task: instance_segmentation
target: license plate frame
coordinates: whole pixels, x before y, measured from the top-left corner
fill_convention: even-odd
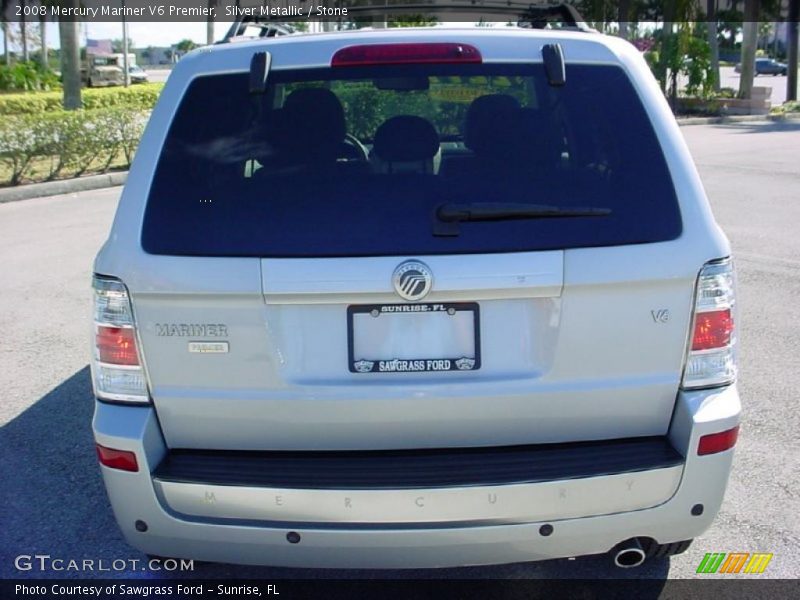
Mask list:
[[[348,368],[351,373],[363,374],[368,373],[420,373],[443,372],[469,372],[479,370],[481,366],[480,323],[480,308],[477,302],[451,302],[445,303],[397,304],[390,303],[380,304],[351,305],[347,307]],[[393,313],[405,314],[437,312],[445,312],[452,316],[459,312],[471,312],[473,316],[474,356],[402,358],[354,357],[355,336],[354,327],[355,316],[364,313],[371,314],[378,310],[379,318],[384,315],[390,318]]]

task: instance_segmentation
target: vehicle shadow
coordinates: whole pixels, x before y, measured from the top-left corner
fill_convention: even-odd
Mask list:
[[[713,127],[730,130],[735,130],[739,133],[763,133],[786,132],[793,132],[800,131],[800,120],[777,120],[779,121],[726,122],[718,123]]]
[[[669,572],[669,558],[652,561],[639,568],[624,570],[613,567],[608,556],[599,556],[487,567],[398,570],[351,570],[295,569],[196,563],[193,571],[175,572],[40,570],[36,567],[23,571],[15,569],[15,558],[20,555],[48,555],[65,561],[91,559],[110,565],[115,560],[137,559],[144,562],[146,557],[126,544],[116,525],[102,482],[94,453],[91,426],[93,403],[89,369],[85,366],[0,429],[0,467],[2,522],[0,533],[0,578],[56,577],[61,578],[202,578],[319,580],[324,579],[451,579],[646,579],[665,580]]]
[[[87,366],[64,381],[0,429],[0,480],[4,481],[1,503],[4,515],[0,546],[0,575],[5,578],[12,576],[60,576],[79,577],[76,573],[52,573],[18,572],[14,566],[14,558],[19,555],[49,554],[53,557],[72,559],[110,557],[121,549],[124,542],[116,527],[104,490],[94,454],[91,427],[93,403],[89,370]]]

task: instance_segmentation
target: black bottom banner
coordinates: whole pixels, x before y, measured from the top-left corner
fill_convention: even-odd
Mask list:
[[[451,598],[510,599],[568,598],[575,599],[612,598],[638,599],[661,598],[668,599],[707,598],[715,600],[749,598],[767,599],[800,598],[800,580],[736,580],[715,578],[686,580],[642,580],[620,579],[598,580],[443,580],[423,579],[417,580],[337,579],[289,580],[184,580],[179,582],[170,580],[1,580],[0,596],[3,600],[31,598],[52,600],[158,598],[189,600],[243,598],[316,599],[378,598],[382,600]]]

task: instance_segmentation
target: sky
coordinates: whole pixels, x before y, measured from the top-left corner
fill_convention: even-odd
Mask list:
[[[128,29],[129,39],[133,41],[134,48],[143,49],[149,46],[168,47],[184,39],[190,39],[199,44],[206,45],[206,22],[128,22]],[[122,25],[118,22],[95,22],[81,24],[81,45],[85,44],[86,38],[97,39],[122,39]],[[47,23],[48,47],[59,49],[58,23]],[[215,22],[215,39],[219,40],[224,37],[231,25],[231,20],[220,20]],[[464,23],[440,23],[444,26],[458,26]],[[35,29],[39,27],[38,23],[30,23],[30,27]],[[0,47],[3,37],[0,32]]]
[[[133,41],[134,48],[143,49],[149,46],[168,47],[188,38],[201,45],[206,45],[206,22],[128,22],[129,39]],[[118,22],[94,22],[81,24],[81,45],[85,44],[86,38],[97,39],[122,39],[122,24]],[[48,44],[49,48],[59,48],[58,23],[47,23]],[[215,40],[221,40],[230,28],[231,20],[220,20],[215,22]],[[465,23],[457,23],[441,22],[440,26],[463,26]],[[647,29],[651,28],[652,23],[640,23],[640,27]],[[38,23],[28,25],[35,30],[39,27]],[[3,33],[0,33],[0,46],[2,46]]]
[[[128,23],[128,37],[134,41],[135,47],[142,48],[149,46],[169,46],[187,38],[204,45],[206,41],[206,22],[160,22],[156,23]],[[96,23],[86,24],[87,37],[94,39],[117,39],[122,37],[122,27],[120,23]],[[216,39],[220,39],[224,36],[231,24],[231,20],[226,22],[215,22],[215,33]]]
[[[199,44],[206,44],[206,22],[137,22],[128,24],[128,33],[136,48],[145,48],[149,46],[155,46],[168,47],[186,38],[191,39]],[[96,23],[82,23],[81,28],[81,43],[84,44],[87,37],[93,39],[122,39],[122,25],[118,22],[98,22]],[[47,35],[49,48],[59,48],[58,23],[48,23]],[[216,21],[215,26],[215,33],[216,39],[221,39],[230,27],[231,21]],[[28,25],[33,28],[38,28],[38,23]],[[0,41],[4,37],[0,33]]]

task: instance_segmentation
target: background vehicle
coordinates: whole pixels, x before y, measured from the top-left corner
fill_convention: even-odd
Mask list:
[[[81,70],[82,82],[89,87],[98,87],[124,85],[124,56],[120,52],[110,54],[88,54]],[[128,57],[132,83],[135,77],[138,81],[142,81],[141,74],[136,69],[144,73],[135,63],[135,54],[129,53]],[[146,72],[144,81],[147,77]]]
[[[97,54],[91,54],[86,57],[85,65],[81,70],[82,82],[89,87],[100,87],[107,86],[124,85],[124,71],[117,63],[117,58],[113,55]]]
[[[129,75],[131,83],[145,83],[149,80],[149,76],[145,70],[135,64],[131,64],[129,67]]]
[[[785,63],[781,63],[773,59],[767,58],[757,58],[755,62],[755,75],[787,75],[788,71],[788,67]],[[741,72],[741,63],[738,63],[735,67],[735,72]]]
[[[276,37],[215,47],[185,56],[170,76],[139,148],[109,238],[95,262],[94,430],[102,471],[117,520],[130,543],[151,554],[290,566],[409,567],[498,563],[610,552],[619,566],[637,566],[647,557],[680,552],[711,523],[722,501],[738,427],[734,277],[728,242],[716,224],[678,127],[644,60],[634,46],[575,27],[562,32],[515,29],[409,29]]]

